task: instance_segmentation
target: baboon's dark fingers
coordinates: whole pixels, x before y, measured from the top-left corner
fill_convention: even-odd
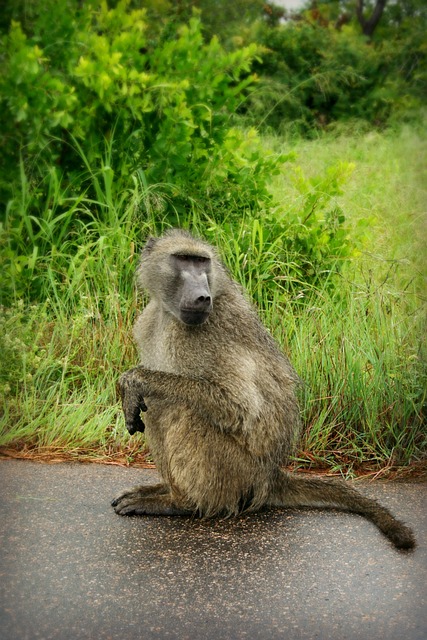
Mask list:
[[[147,407],[141,394],[136,389],[128,389],[126,393],[122,395],[122,405],[127,429],[131,436],[132,435],[137,432],[145,432],[145,426],[141,416],[141,411],[145,412],[147,411]]]
[[[132,420],[131,422],[126,421],[126,427],[130,435],[132,435],[136,433],[137,432],[141,432],[142,434],[145,430],[145,425],[140,416],[139,413]]]

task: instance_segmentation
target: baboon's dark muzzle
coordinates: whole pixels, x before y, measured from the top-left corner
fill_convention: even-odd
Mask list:
[[[180,309],[180,318],[183,323],[190,326],[195,326],[203,324],[209,316],[210,307],[208,311],[200,311],[189,309]]]
[[[212,299],[206,275],[202,274],[203,275],[188,279],[184,286],[180,303],[180,320],[186,324],[193,326],[203,324],[207,319],[212,309]]]

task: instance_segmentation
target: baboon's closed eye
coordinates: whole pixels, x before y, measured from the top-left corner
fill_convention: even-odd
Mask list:
[[[205,256],[198,255],[178,254],[174,254],[174,257],[181,261],[186,262],[192,262],[196,263],[205,264],[205,265],[210,263],[210,258]]]

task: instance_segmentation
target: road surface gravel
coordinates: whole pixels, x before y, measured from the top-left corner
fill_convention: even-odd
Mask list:
[[[333,511],[305,510],[274,511],[242,516],[238,519],[201,521],[184,518],[119,517],[109,505],[112,498],[134,484],[157,481],[156,471],[95,464],[46,464],[2,459],[0,465],[0,640],[67,639],[125,640],[178,639],[360,640],[383,638],[390,640],[424,640],[427,636],[427,516],[426,485],[421,483],[355,483],[366,494],[376,498],[414,528],[419,545],[414,552],[398,552],[371,523],[358,516]]]

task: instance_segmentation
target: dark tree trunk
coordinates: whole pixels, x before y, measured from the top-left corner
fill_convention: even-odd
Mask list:
[[[364,15],[364,0],[357,0],[356,5],[356,12],[358,20],[362,28],[363,34],[370,38],[372,37],[375,30],[380,20],[386,4],[387,0],[377,0],[373,11],[371,16],[367,19]]]

